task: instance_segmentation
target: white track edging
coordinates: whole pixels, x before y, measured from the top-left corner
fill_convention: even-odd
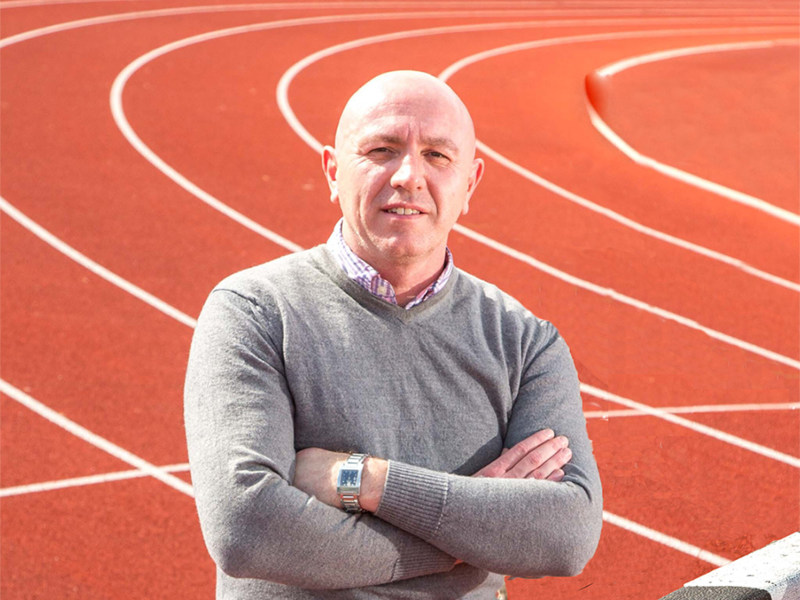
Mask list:
[[[581,383],[580,388],[582,393],[624,406],[643,414],[661,419],[735,446],[793,466],[799,459],[711,427],[705,426],[683,418],[673,417],[669,413],[678,412],[637,402],[589,385]],[[23,226],[56,249],[107,281],[159,310],[158,303],[169,305],[76,251],[70,252],[71,247],[30,219],[1,198],[0,210],[13,217]],[[180,311],[173,309],[175,314],[171,311],[161,311],[169,316],[194,329],[196,321],[190,317],[180,318]],[[158,302],[151,302],[147,299],[154,299]]]
[[[800,370],[800,361],[760,347],[704,326],[695,321],[622,294],[612,289],[603,287],[581,279],[544,263],[528,255],[466,227],[456,224],[453,230],[563,281],[619,302],[639,309],[704,333],[710,337]],[[350,49],[387,40],[388,35],[373,36],[332,46],[314,53],[298,61],[288,69],[281,78],[276,90],[278,105],[288,124],[295,130],[296,134],[318,153],[322,151],[322,144],[311,135],[295,115],[288,100],[288,91],[292,81],[303,69],[320,60]],[[419,35],[417,29],[414,34]]]

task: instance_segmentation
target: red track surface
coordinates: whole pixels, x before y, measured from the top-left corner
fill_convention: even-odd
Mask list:
[[[438,74],[455,61],[480,51],[530,40],[600,33],[683,29],[670,35],[566,44],[509,53],[469,65],[449,80],[473,112],[481,141],[548,181],[641,223],[738,259],[795,283],[800,279],[799,227],[637,166],[606,141],[588,122],[583,84],[586,73],[618,60],[665,49],[730,42],[798,37],[795,3],[708,2],[700,13],[666,2],[617,3],[628,15],[560,3],[538,4],[563,14],[501,14],[521,6],[495,2],[491,16],[450,16],[306,25],[230,36],[176,50],[148,63],[127,82],[122,103],[131,127],[152,150],[187,179],[241,213],[305,248],[324,241],[336,219],[315,154],[287,124],[274,99],[277,83],[288,67],[317,50],[371,35],[440,26],[535,20],[639,17],[639,22],[570,24],[441,34],[367,45],[324,58],[298,73],[288,99],[300,122],[321,142],[330,142],[344,100],[363,81],[384,69],[413,68]],[[312,16],[386,12],[381,7],[316,10],[298,6],[291,9],[190,14],[106,23],[41,36],[0,49],[2,197],[37,223],[102,266],[194,317],[212,286],[228,273],[280,256],[287,251],[209,207],[156,170],[123,138],[109,110],[109,89],[122,68],[151,49],[203,32],[251,23]],[[92,273],[2,214],[2,379],[73,421],[157,466],[186,462],[181,393],[191,329]],[[203,545],[192,499],[150,477],[7,495],[16,486],[122,471],[133,468],[3,395],[0,433],[3,543],[1,596],[7,598],[212,598],[215,572]],[[800,357],[799,293],[630,229],[566,200],[487,158],[488,170],[463,225],[558,269],[797,361]],[[798,213],[798,64],[796,46],[701,55],[644,65],[619,74],[605,93],[602,116],[630,145],[659,160]],[[514,294],[536,314],[555,323],[570,344],[583,383],[655,407],[800,402],[798,369],[564,281],[455,232],[450,241],[459,266]],[[651,416],[589,418],[608,512],[730,560],[796,531],[800,518],[800,471],[796,467]],[[508,582],[510,598],[655,599],[715,567],[704,559],[607,522],[597,555],[579,578]],[[682,413],[688,419],[797,458],[800,454],[800,410]],[[204,4],[186,0],[16,6],[0,2],[1,38],[90,16]],[[698,29],[783,25],[784,33],[711,32]],[[586,411],[623,408],[587,393]]]

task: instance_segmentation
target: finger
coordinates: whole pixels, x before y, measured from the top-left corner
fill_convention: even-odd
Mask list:
[[[533,472],[537,472],[536,479],[543,479],[556,468],[560,468],[568,459],[559,458],[559,454],[568,444],[568,440],[563,436],[559,436],[545,442],[531,451],[524,457],[511,469],[506,473],[505,477],[512,478],[525,478]]]
[[[556,482],[560,482],[563,478],[565,474],[563,470],[559,469],[555,469],[546,479],[547,480]]]
[[[537,432],[520,442],[507,451],[502,453],[500,457],[476,473],[475,476],[494,477],[504,477],[509,470],[513,467],[531,451],[554,436],[554,432],[550,429],[546,429]]]
[[[570,448],[562,448],[548,460],[540,466],[534,469],[524,477],[539,479],[548,479],[551,474],[560,469],[571,459],[572,455]]]

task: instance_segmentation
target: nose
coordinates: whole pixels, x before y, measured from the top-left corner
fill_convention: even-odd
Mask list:
[[[411,192],[421,191],[424,187],[423,167],[421,157],[414,156],[412,153],[406,153],[397,169],[392,176],[391,183],[392,187],[397,188],[403,188]]]

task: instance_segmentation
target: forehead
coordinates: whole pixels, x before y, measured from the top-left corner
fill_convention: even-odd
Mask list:
[[[466,144],[471,130],[471,125],[460,106],[450,99],[439,94],[435,94],[402,90],[401,93],[385,93],[371,94],[353,107],[346,137],[357,144],[363,140],[379,136],[386,136],[407,138],[409,135],[431,140],[451,139],[455,145]]]

